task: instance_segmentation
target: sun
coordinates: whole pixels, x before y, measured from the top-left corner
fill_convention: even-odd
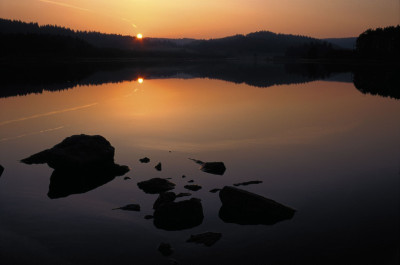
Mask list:
[[[137,81],[138,81],[139,84],[142,84],[144,80],[144,78],[139,77]]]
[[[144,36],[140,33],[138,33],[136,37],[138,38],[136,39],[142,39],[143,37]]]

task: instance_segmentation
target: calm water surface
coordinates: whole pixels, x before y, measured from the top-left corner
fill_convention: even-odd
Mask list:
[[[399,230],[400,100],[361,94],[352,83],[319,81],[293,85],[282,85],[263,88],[208,79],[171,79],[136,81],[80,86],[67,90],[0,98],[0,163],[6,169],[0,179],[0,264],[170,264],[171,258],[185,264],[397,264],[399,250]],[[118,177],[103,186],[88,192],[57,199],[47,198],[51,169],[46,165],[26,165],[19,162],[23,158],[54,145],[69,136],[82,133],[103,135],[116,149],[115,162],[130,166],[129,180]],[[152,205],[157,196],[146,194],[137,188],[137,182],[155,177],[170,177],[177,184],[175,192],[188,192],[183,187],[191,179],[204,188],[192,193],[194,197],[201,198],[205,217],[201,225],[191,229],[179,231],[166,231],[155,228],[151,220],[145,220],[144,216],[153,213]],[[218,216],[221,203],[217,194],[209,193],[210,189],[250,180],[263,180],[262,184],[247,186],[243,188],[297,209],[294,218],[270,226],[262,225],[245,226],[224,223]],[[211,175],[198,170],[198,165],[186,158],[193,158],[205,161],[223,161],[228,169],[223,176]],[[208,231],[223,233],[221,240],[211,247],[185,242],[191,235]],[[175,250],[171,257],[164,257],[156,250],[161,242],[169,242]],[[136,202],[143,208],[140,212],[116,211],[111,209]],[[142,164],[137,160],[145,156],[151,159],[150,164]],[[162,162],[163,169],[160,173],[153,168],[157,162]]]

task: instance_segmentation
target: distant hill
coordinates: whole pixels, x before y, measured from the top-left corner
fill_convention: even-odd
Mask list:
[[[354,50],[355,49],[357,37],[349,37],[347,38],[328,38],[322,39],[322,40],[337,46],[344,49]]]
[[[204,40],[199,40],[193,41],[184,46],[187,48],[202,53],[216,53],[228,56],[233,55],[248,55],[271,54],[283,54],[286,50],[288,48],[292,46],[296,46],[312,42],[323,42],[320,40],[305,36],[283,34],[279,34],[268,31],[261,31],[243,35],[236,35],[223,38]]]

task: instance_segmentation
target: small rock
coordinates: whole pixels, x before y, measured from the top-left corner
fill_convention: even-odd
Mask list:
[[[158,248],[159,251],[162,255],[166,256],[170,256],[173,252],[173,250],[170,244],[166,243],[161,243]]]
[[[191,235],[189,239],[185,242],[193,242],[199,244],[204,244],[204,245],[209,247],[215,244],[222,236],[222,234],[221,233],[208,232],[204,233],[195,235]]]
[[[257,181],[249,181],[240,183],[232,184],[235,186],[245,186],[253,184],[259,184],[263,182],[261,181],[255,180]]]
[[[202,170],[204,172],[217,175],[223,175],[226,170],[226,168],[223,162],[204,162],[199,160],[188,158],[194,162],[201,165],[200,170]]]
[[[118,209],[122,210],[133,211],[140,211],[140,205],[136,204],[128,204],[128,205],[121,207],[112,209],[114,210],[118,210]]]
[[[152,215],[146,215],[144,218],[147,220],[152,219],[155,217]]]
[[[138,160],[142,163],[149,163],[150,161],[151,160],[147,157],[145,157]]]
[[[160,178],[152,178],[152,179],[145,181],[144,181],[137,183],[138,187],[144,191],[145,193],[154,194],[160,193],[163,192],[174,189],[176,185],[168,180]]]
[[[184,175],[182,175],[182,178],[186,178],[186,176]]]
[[[209,191],[212,193],[215,193],[221,190],[222,189],[215,188]]]
[[[130,177],[124,177],[124,180],[132,179]]]
[[[4,167],[0,165],[0,178],[1,176],[4,171]]]
[[[188,183],[193,183],[195,181],[193,180],[189,180]]]
[[[185,188],[192,191],[197,191],[201,189],[202,187],[198,185],[185,185],[184,188]]]
[[[162,170],[162,166],[160,161],[155,167],[156,170],[161,171]]]
[[[176,198],[184,197],[193,195],[190,193],[180,193],[176,195]]]

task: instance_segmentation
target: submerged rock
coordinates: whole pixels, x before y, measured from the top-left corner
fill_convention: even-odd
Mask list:
[[[223,162],[204,162],[199,160],[188,158],[191,160],[200,165],[201,165],[200,170],[202,170],[204,172],[217,175],[223,175],[226,170],[225,166]]]
[[[124,180],[128,180],[132,178],[129,177],[124,177]]]
[[[189,239],[185,242],[193,242],[199,244],[203,244],[208,247],[213,245],[222,237],[222,233],[206,232],[204,233],[195,235],[191,235]]]
[[[170,244],[166,243],[161,243],[158,248],[159,251],[162,255],[166,256],[170,256],[173,252],[173,250]]]
[[[155,210],[154,215],[154,224],[157,228],[166,230],[170,231],[174,231],[192,228],[197,226],[201,224],[204,218],[202,205],[200,199],[192,198],[193,199],[176,202],[172,202],[163,204]]]
[[[152,179],[145,181],[144,181],[137,183],[138,187],[144,191],[145,193],[154,194],[160,193],[163,192],[174,189],[175,188],[175,184],[166,179],[160,178],[152,178]]]
[[[188,183],[193,183],[195,181],[193,180],[189,180]]]
[[[128,205],[121,207],[112,209],[114,210],[118,210],[118,209],[122,210],[133,211],[140,211],[140,205],[138,204],[128,204]]]
[[[201,189],[202,187],[198,185],[185,185],[184,188],[185,188],[192,191],[197,191]]]
[[[222,189],[216,188],[213,189],[208,192],[214,193],[218,192]]]
[[[233,187],[225,186],[218,194],[223,205],[222,206],[219,213],[219,217],[225,222],[230,223],[234,223],[246,225],[247,224],[260,224],[271,225],[284,220],[291,219],[294,215],[296,211],[291,208],[283,205],[279,203],[256,194]]]
[[[161,171],[162,169],[162,165],[160,161],[155,167],[155,168],[157,171]]]
[[[142,163],[149,163],[150,161],[151,160],[147,157],[145,157],[138,160]]]
[[[1,176],[4,171],[4,167],[0,165],[0,178]]]
[[[244,182],[233,184],[235,186],[245,186],[253,184],[259,184],[263,182],[261,181],[255,180],[257,181],[250,181]]]
[[[153,219],[155,217],[152,215],[146,215],[144,218],[147,220]]]
[[[153,205],[153,209],[156,209],[166,203],[172,202],[175,201],[176,197],[176,194],[173,192],[162,192],[154,203]]]

